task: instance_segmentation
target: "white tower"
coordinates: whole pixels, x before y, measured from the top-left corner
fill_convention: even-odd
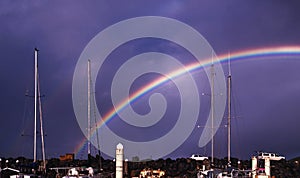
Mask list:
[[[270,162],[270,158],[266,158],[264,159],[265,161],[265,170],[266,176],[271,176],[271,171]]]
[[[252,158],[252,177],[255,178],[256,176],[257,163],[257,159],[254,155]]]
[[[120,142],[116,147],[116,178],[123,178],[123,165],[124,151],[123,146]]]

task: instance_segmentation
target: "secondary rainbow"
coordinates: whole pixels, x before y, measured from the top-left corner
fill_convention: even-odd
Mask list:
[[[116,116],[118,112],[122,111],[125,107],[132,103],[140,97],[168,81],[177,77],[187,72],[191,72],[198,69],[206,66],[211,65],[212,59],[207,59],[200,62],[198,61],[194,63],[188,65],[183,68],[178,69],[173,71],[174,72],[169,73],[169,77],[162,76],[138,90],[127,98],[126,98],[116,106],[114,107],[108,112],[104,116],[96,125],[92,130],[92,135],[96,134],[95,133],[96,129],[100,128],[104,124],[105,124]],[[215,63],[216,62],[223,62],[229,60],[231,61],[236,60],[241,60],[262,57],[278,56],[291,55],[300,55],[300,46],[280,46],[276,47],[268,47],[255,49],[251,49],[230,53],[230,59],[228,59],[229,55],[225,54],[217,56]],[[80,144],[76,146],[74,153],[78,153],[85,143],[87,139],[83,139]]]

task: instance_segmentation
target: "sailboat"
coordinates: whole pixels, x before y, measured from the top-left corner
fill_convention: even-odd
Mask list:
[[[215,104],[215,79],[214,81],[215,75],[214,60],[214,56],[212,52],[212,59],[210,71],[211,73],[210,77],[211,81],[211,156],[210,165],[210,169],[206,170],[204,170],[204,168],[199,172],[198,172],[197,176],[198,178],[207,177],[215,177],[213,176],[217,174],[220,172],[214,169],[214,133],[215,129],[214,122]]]
[[[225,170],[214,169],[214,140],[213,135],[214,123],[214,114],[213,116],[214,110],[214,63],[212,58],[211,73],[211,79],[212,83],[211,90],[212,94],[211,99],[212,121],[211,128],[212,126],[211,151],[211,169],[207,170],[204,170],[198,173],[197,177],[215,177],[220,178],[237,177],[235,174],[237,171],[232,168],[231,165],[231,108],[232,80],[231,71],[230,60],[230,56],[228,56],[228,67],[227,86],[227,113],[228,111],[227,120],[227,125],[226,123],[227,129],[227,165]],[[244,176],[242,177],[246,177],[248,176]]]
[[[227,109],[228,113],[227,122],[227,169],[224,171],[218,174],[217,178],[222,178],[233,177],[233,170],[231,167],[231,89],[232,85],[231,76],[230,57],[229,55],[228,60],[228,68],[229,70],[227,78]]]
[[[228,111],[227,120],[227,163],[227,168],[217,175],[217,178],[224,178],[241,177],[245,178],[250,177],[249,174],[249,170],[241,170],[233,168],[231,164],[231,106],[232,88],[232,80],[231,71],[230,58],[230,54],[228,57],[228,71],[227,82],[227,113]]]
[[[34,112],[35,110],[34,116],[35,114],[34,121],[34,162],[35,164],[37,161],[37,113],[39,113],[40,127],[41,140],[42,150],[42,162],[41,169],[45,174],[46,168],[46,160],[44,139],[43,120],[41,100],[40,86],[39,82],[38,63],[38,51],[39,51],[36,47],[35,50],[35,92],[34,97],[35,107]],[[39,107],[39,112],[37,112],[37,103]]]
[[[45,174],[46,172],[46,162],[44,138],[43,123],[42,110],[40,88],[39,80],[38,65],[38,51],[40,51],[36,48],[35,47],[34,54],[34,104],[34,123],[33,144],[33,174],[27,175],[26,175],[19,171],[19,175],[11,175],[10,178],[22,178],[24,177],[28,178],[33,177],[37,177],[37,171],[40,173],[41,174]],[[41,140],[42,154],[42,164],[40,165],[38,164],[37,157],[37,127],[38,119],[39,117],[40,133]],[[38,166],[38,170],[37,169],[37,165]]]
[[[91,153],[91,141],[92,133],[91,114],[91,108],[92,102],[91,102],[93,97],[92,96],[92,89],[91,70],[91,60],[88,60],[87,68],[88,70],[87,75],[88,73],[88,78],[87,87],[88,91],[87,96],[87,127],[88,125],[87,132],[87,149],[88,159],[90,159]],[[98,175],[94,175],[94,171],[92,167],[89,167],[84,169],[79,167],[75,167],[69,168],[68,169],[67,175],[63,176],[63,178],[75,178],[96,177],[100,177],[101,175],[102,170],[101,155],[99,143],[98,132],[97,128],[96,131],[96,133],[98,146],[99,162],[99,173]],[[87,173],[89,174],[84,174],[83,172]]]

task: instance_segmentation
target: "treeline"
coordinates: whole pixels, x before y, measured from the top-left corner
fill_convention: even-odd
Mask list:
[[[198,171],[204,167],[207,169],[211,169],[211,164],[209,160],[199,161],[183,158],[173,159],[167,158],[169,159],[164,159],[152,160],[136,162],[128,161],[124,162],[124,177],[137,177],[142,170],[146,169],[161,170],[165,171],[167,177],[195,177]],[[107,177],[114,177],[115,168],[115,164],[114,160],[104,159],[102,157],[100,162],[99,156],[94,157],[90,155],[87,160],[77,160],[61,161],[56,158],[54,158],[47,160],[47,168],[45,173],[47,177],[57,177],[57,172],[50,168],[63,167],[94,167],[95,174],[102,173],[102,175],[107,175]],[[291,177],[300,178],[300,158],[298,159],[294,159],[289,161],[285,160],[277,161],[271,161],[271,175],[278,177]],[[32,159],[27,159],[23,157],[17,158],[10,158],[6,159],[1,157],[1,169],[8,167],[20,170],[23,172],[29,172],[34,169],[38,170],[40,161],[36,164],[32,164]],[[235,169],[246,170],[251,170],[251,160],[239,160],[235,158],[231,158],[232,165]],[[222,159],[214,159],[214,168],[218,168],[222,169],[227,166],[227,158]],[[67,172],[60,172],[61,176]]]

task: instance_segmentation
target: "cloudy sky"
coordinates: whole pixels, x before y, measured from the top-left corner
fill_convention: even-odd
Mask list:
[[[79,148],[85,137],[76,118],[73,107],[72,92],[73,75],[81,54],[92,39],[107,27],[127,19],[145,16],[160,16],[175,19],[192,27],[202,35],[214,50],[218,57],[239,52],[270,48],[268,55],[255,56],[255,52],[249,57],[233,60],[231,64],[233,88],[232,151],[233,156],[248,159],[256,151],[260,150],[280,153],[290,158],[300,156],[299,130],[300,120],[300,71],[300,51],[294,50],[300,47],[300,3],[295,0],[286,2],[277,0],[267,1],[243,1],[233,0],[225,1],[109,1],[11,1],[5,0],[0,2],[0,57],[1,61],[0,70],[1,93],[0,114],[0,157],[14,157],[21,156],[32,157],[33,99],[24,94],[32,95],[34,84],[34,47],[39,48],[39,72],[42,97],[47,157],[56,157],[63,154],[78,151],[77,158],[84,157],[86,146]],[[99,70],[95,84],[95,102],[102,117],[112,108],[111,89],[111,82],[116,72],[129,58],[148,51],[164,53],[174,57],[184,65],[196,62],[194,56],[177,44],[161,39],[133,39],[120,46],[109,55]],[[162,120],[155,126],[140,129],[118,122],[118,115],[108,123],[109,127],[121,137],[137,142],[154,140],[168,133],[176,123],[180,108],[180,93],[174,81],[169,81],[150,91],[132,103],[133,110],[140,114],[146,114],[150,112],[148,101],[151,95],[158,92],[165,96],[167,108]],[[197,122],[193,126],[191,133],[181,146],[165,157],[188,157],[195,152],[210,156],[210,145],[199,148],[198,143],[210,110],[209,95],[201,95],[210,92],[208,77],[201,68],[191,73],[197,84],[201,108]],[[226,120],[221,123],[215,138],[215,155],[222,157],[226,155]],[[133,93],[161,75],[153,72],[136,78],[129,91]],[[275,47],[291,47],[291,54],[271,53]],[[226,62],[221,62],[225,77],[228,73],[228,66]],[[104,140],[100,139],[100,143],[105,145]],[[162,26],[161,32],[168,28]],[[161,63],[161,69],[166,65]],[[224,112],[224,119],[228,116]],[[184,36],[189,34],[178,34]]]

